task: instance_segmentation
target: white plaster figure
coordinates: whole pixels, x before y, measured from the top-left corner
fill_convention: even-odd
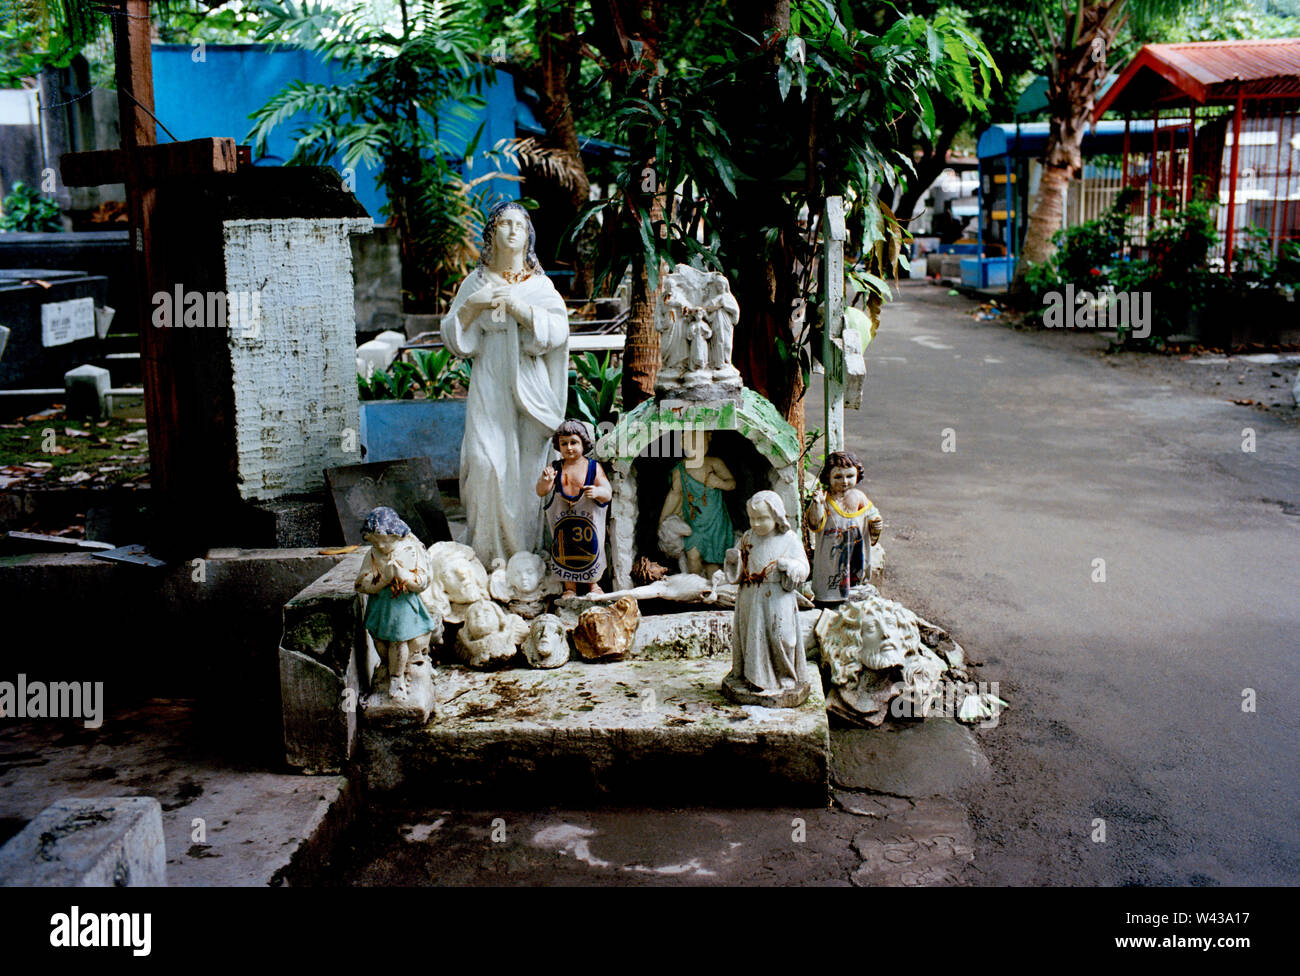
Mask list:
[[[689,356],[689,345],[687,340],[685,315],[688,303],[685,295],[679,286],[679,280],[673,275],[666,275],[664,279],[664,290],[656,311],[655,326],[661,337],[660,342],[661,365],[660,374],[666,379],[676,379],[687,364]]]
[[[773,491],[759,491],[746,503],[751,527],[742,537],[739,547],[727,552],[724,570],[728,581],[738,584],[733,633],[733,666],[722,687],[723,694],[735,703],[795,708],[805,702],[811,692],[806,673],[804,645],[799,625],[796,587],[807,577],[810,567],[798,536],[792,529],[779,496]]]
[[[739,318],[739,307],[731,292],[725,275],[714,271],[710,275],[706,293],[707,298],[704,308],[710,315],[712,334],[710,338],[708,364],[711,369],[725,373],[738,373],[731,361],[735,327]]]
[[[877,726],[887,717],[892,699],[903,698],[909,715],[923,716],[929,713],[949,664],[923,642],[919,620],[911,609],[875,594],[865,599],[844,602],[837,611],[826,611],[818,621],[815,630],[832,689],[827,703],[847,706],[860,720]]]
[[[441,614],[443,620],[450,623],[462,623],[469,605],[489,597],[488,574],[472,548],[456,542],[439,542],[430,546],[428,551],[433,571],[433,585],[429,588],[426,603]]]
[[[660,335],[661,365],[656,385],[670,388],[680,384],[691,386],[718,380],[730,380],[740,375],[731,362],[735,328],[739,318],[739,308],[725,275],[678,264],[671,273],[664,276],[663,294],[656,308],[655,328]]]
[[[682,445],[686,458],[672,469],[670,486],[659,519],[659,539],[676,547],[675,538],[681,538],[680,571],[709,577],[720,568],[728,550],[735,542],[734,528],[722,492],[736,489],[736,481],[723,461],[708,454],[710,431],[689,429],[682,432]],[[682,533],[674,518],[685,524],[688,532]],[[675,555],[665,549],[665,555]]]
[[[510,611],[530,619],[543,611],[546,597],[557,594],[560,589],[558,583],[547,577],[545,559],[528,551],[514,554],[506,564],[498,560],[489,578],[488,588],[491,598],[507,605]]]
[[[704,308],[691,308],[686,313],[686,339],[689,351],[687,365],[689,371],[694,372],[706,369],[709,364],[709,348],[713,333]]]
[[[514,657],[520,643],[528,635],[529,625],[518,615],[508,613],[491,599],[482,599],[471,605],[466,612],[465,623],[457,635],[456,650],[459,657],[468,664],[475,667],[486,667],[502,664]]]
[[[472,361],[465,432],[461,450],[460,496],[466,512],[467,541],[485,566],[518,553],[538,550],[541,539],[541,505],[531,482],[550,457],[550,437],[563,420],[567,394],[568,318],[563,300],[543,271],[534,252],[535,234],[526,210],[510,200],[493,208],[484,227],[481,263],[461,285],[442,324],[442,338],[454,355]]]
[[[368,595],[364,624],[382,661],[375,675],[377,683],[387,682],[387,688],[380,688],[394,701],[405,701],[410,693],[415,672],[426,662],[430,642],[442,638],[442,620],[436,613],[432,614],[420,596],[432,583],[432,569],[426,549],[392,508],[380,507],[369,512],[363,525],[362,536],[371,545],[355,583],[356,591]]]

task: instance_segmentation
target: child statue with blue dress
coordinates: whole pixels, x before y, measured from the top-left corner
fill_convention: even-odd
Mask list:
[[[425,605],[423,597],[432,582],[432,569],[428,552],[406,524],[391,507],[378,507],[369,512],[362,526],[362,538],[371,545],[355,583],[355,591],[369,595],[363,624],[373,640],[382,663],[375,676],[378,685],[387,674],[389,698],[405,701],[411,689],[411,680],[417,668],[425,666],[430,642],[442,639],[442,620]]]

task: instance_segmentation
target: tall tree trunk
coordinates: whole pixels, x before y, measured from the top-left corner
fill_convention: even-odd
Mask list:
[[[1064,194],[1070,180],[1082,167],[1081,145],[1094,105],[1097,88],[1106,73],[1106,55],[1122,21],[1122,12],[1127,0],[1111,0],[1101,3],[1076,0],[1084,6],[1075,31],[1077,9],[1065,9],[1064,26],[1048,75],[1048,98],[1051,120],[1039,188],[1031,207],[1013,283],[1013,291],[1022,292],[1029,264],[1046,261],[1053,252],[1052,236],[1063,226]],[[1049,36],[1058,36],[1049,29]]]
[[[574,19],[575,0],[559,3],[538,0],[536,18],[539,58],[528,79],[539,93],[539,119],[547,133],[538,140],[539,145],[563,153],[571,179],[565,183],[538,172],[528,172],[529,191],[541,204],[539,211],[545,222],[539,229],[538,249],[548,258],[558,254],[574,255],[576,249],[561,240],[561,236],[588,201],[589,182],[579,147],[578,133],[570,97],[570,80],[576,73],[581,54]]]
[[[648,99],[650,79],[657,69],[661,39],[660,0],[592,0],[593,25],[590,37],[607,61],[617,83],[627,83],[629,94],[636,98]],[[657,291],[651,288],[644,258],[636,257],[632,264],[632,290],[623,361],[622,392],[624,412],[651,397],[660,361],[659,344],[653,320]],[[651,222],[663,219],[665,189],[652,169],[648,182],[642,178],[645,168],[652,165],[654,152],[652,138],[647,138],[643,145],[631,146],[632,172],[629,182],[629,198],[640,210],[649,211]]]
[[[801,138],[811,132],[811,104],[780,100],[774,69],[783,45],[773,45],[770,56],[754,62],[751,76],[741,80],[727,107],[729,127],[750,150],[741,167],[751,179],[738,181],[736,205],[719,220],[727,230],[723,259],[735,276],[731,282],[742,315],[736,331],[732,358],[748,386],[766,397],[798,431],[803,431],[803,383],[790,319],[799,295],[796,264],[797,218],[786,200],[783,186],[776,182],[797,160],[812,162],[810,144]],[[786,37],[790,31],[790,5],[788,0],[765,0],[737,9],[737,27],[760,41],[773,30]],[[789,349],[790,355],[783,360],[777,353],[778,348]],[[778,228],[774,240],[768,237],[772,227]]]

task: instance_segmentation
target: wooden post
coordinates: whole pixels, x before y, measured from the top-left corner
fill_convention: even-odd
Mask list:
[[[196,176],[235,172],[239,163],[233,139],[210,139],[157,146],[151,58],[149,0],[113,0],[112,19],[121,144],[118,150],[66,154],[59,160],[65,186],[124,182],[127,194],[142,376],[149,446],[152,498],[156,509],[154,546],[180,540],[184,520],[201,527],[193,512],[212,512],[205,490],[215,493],[214,479],[193,464],[209,427],[192,425],[194,409],[185,410],[187,384],[192,384],[194,368],[193,340],[182,331],[151,327],[152,295],[166,289],[168,251],[155,248],[155,222],[160,182],[181,183]],[[201,407],[211,413],[211,404]]]
[[[823,259],[825,301],[823,319],[824,413],[825,444],[827,453],[844,449],[844,403],[845,385],[843,344],[844,276],[844,243],[846,235],[842,197],[832,196],[826,199],[823,221],[824,254]]]

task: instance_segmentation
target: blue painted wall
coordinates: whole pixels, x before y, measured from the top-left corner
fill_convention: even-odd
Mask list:
[[[203,63],[192,60],[196,50],[189,45],[153,45],[152,50],[156,116],[180,140],[228,136],[243,144],[252,125],[248,116],[293,80],[332,85],[346,79],[344,72],[310,52],[290,49],[271,50],[261,45],[207,45]],[[443,137],[454,154],[461,154],[480,124],[485,123],[478,149],[490,149],[498,140],[515,137],[515,95],[511,75],[499,70],[493,83],[483,86],[486,108],[473,110],[472,121],[446,114],[441,120]],[[277,128],[268,141],[265,159],[258,160],[259,165],[282,164],[292,153],[294,134],[308,119],[299,114]],[[386,198],[368,167],[360,167],[356,175],[356,196],[374,220],[384,222],[379,210]],[[518,198],[518,183],[511,180],[494,180],[491,187],[503,197]],[[466,173],[467,178],[496,169],[489,161],[478,159]],[[169,141],[166,133],[158,129],[159,142]],[[518,171],[506,164],[502,170],[512,174]],[[332,165],[341,170],[341,160],[335,159]]]

